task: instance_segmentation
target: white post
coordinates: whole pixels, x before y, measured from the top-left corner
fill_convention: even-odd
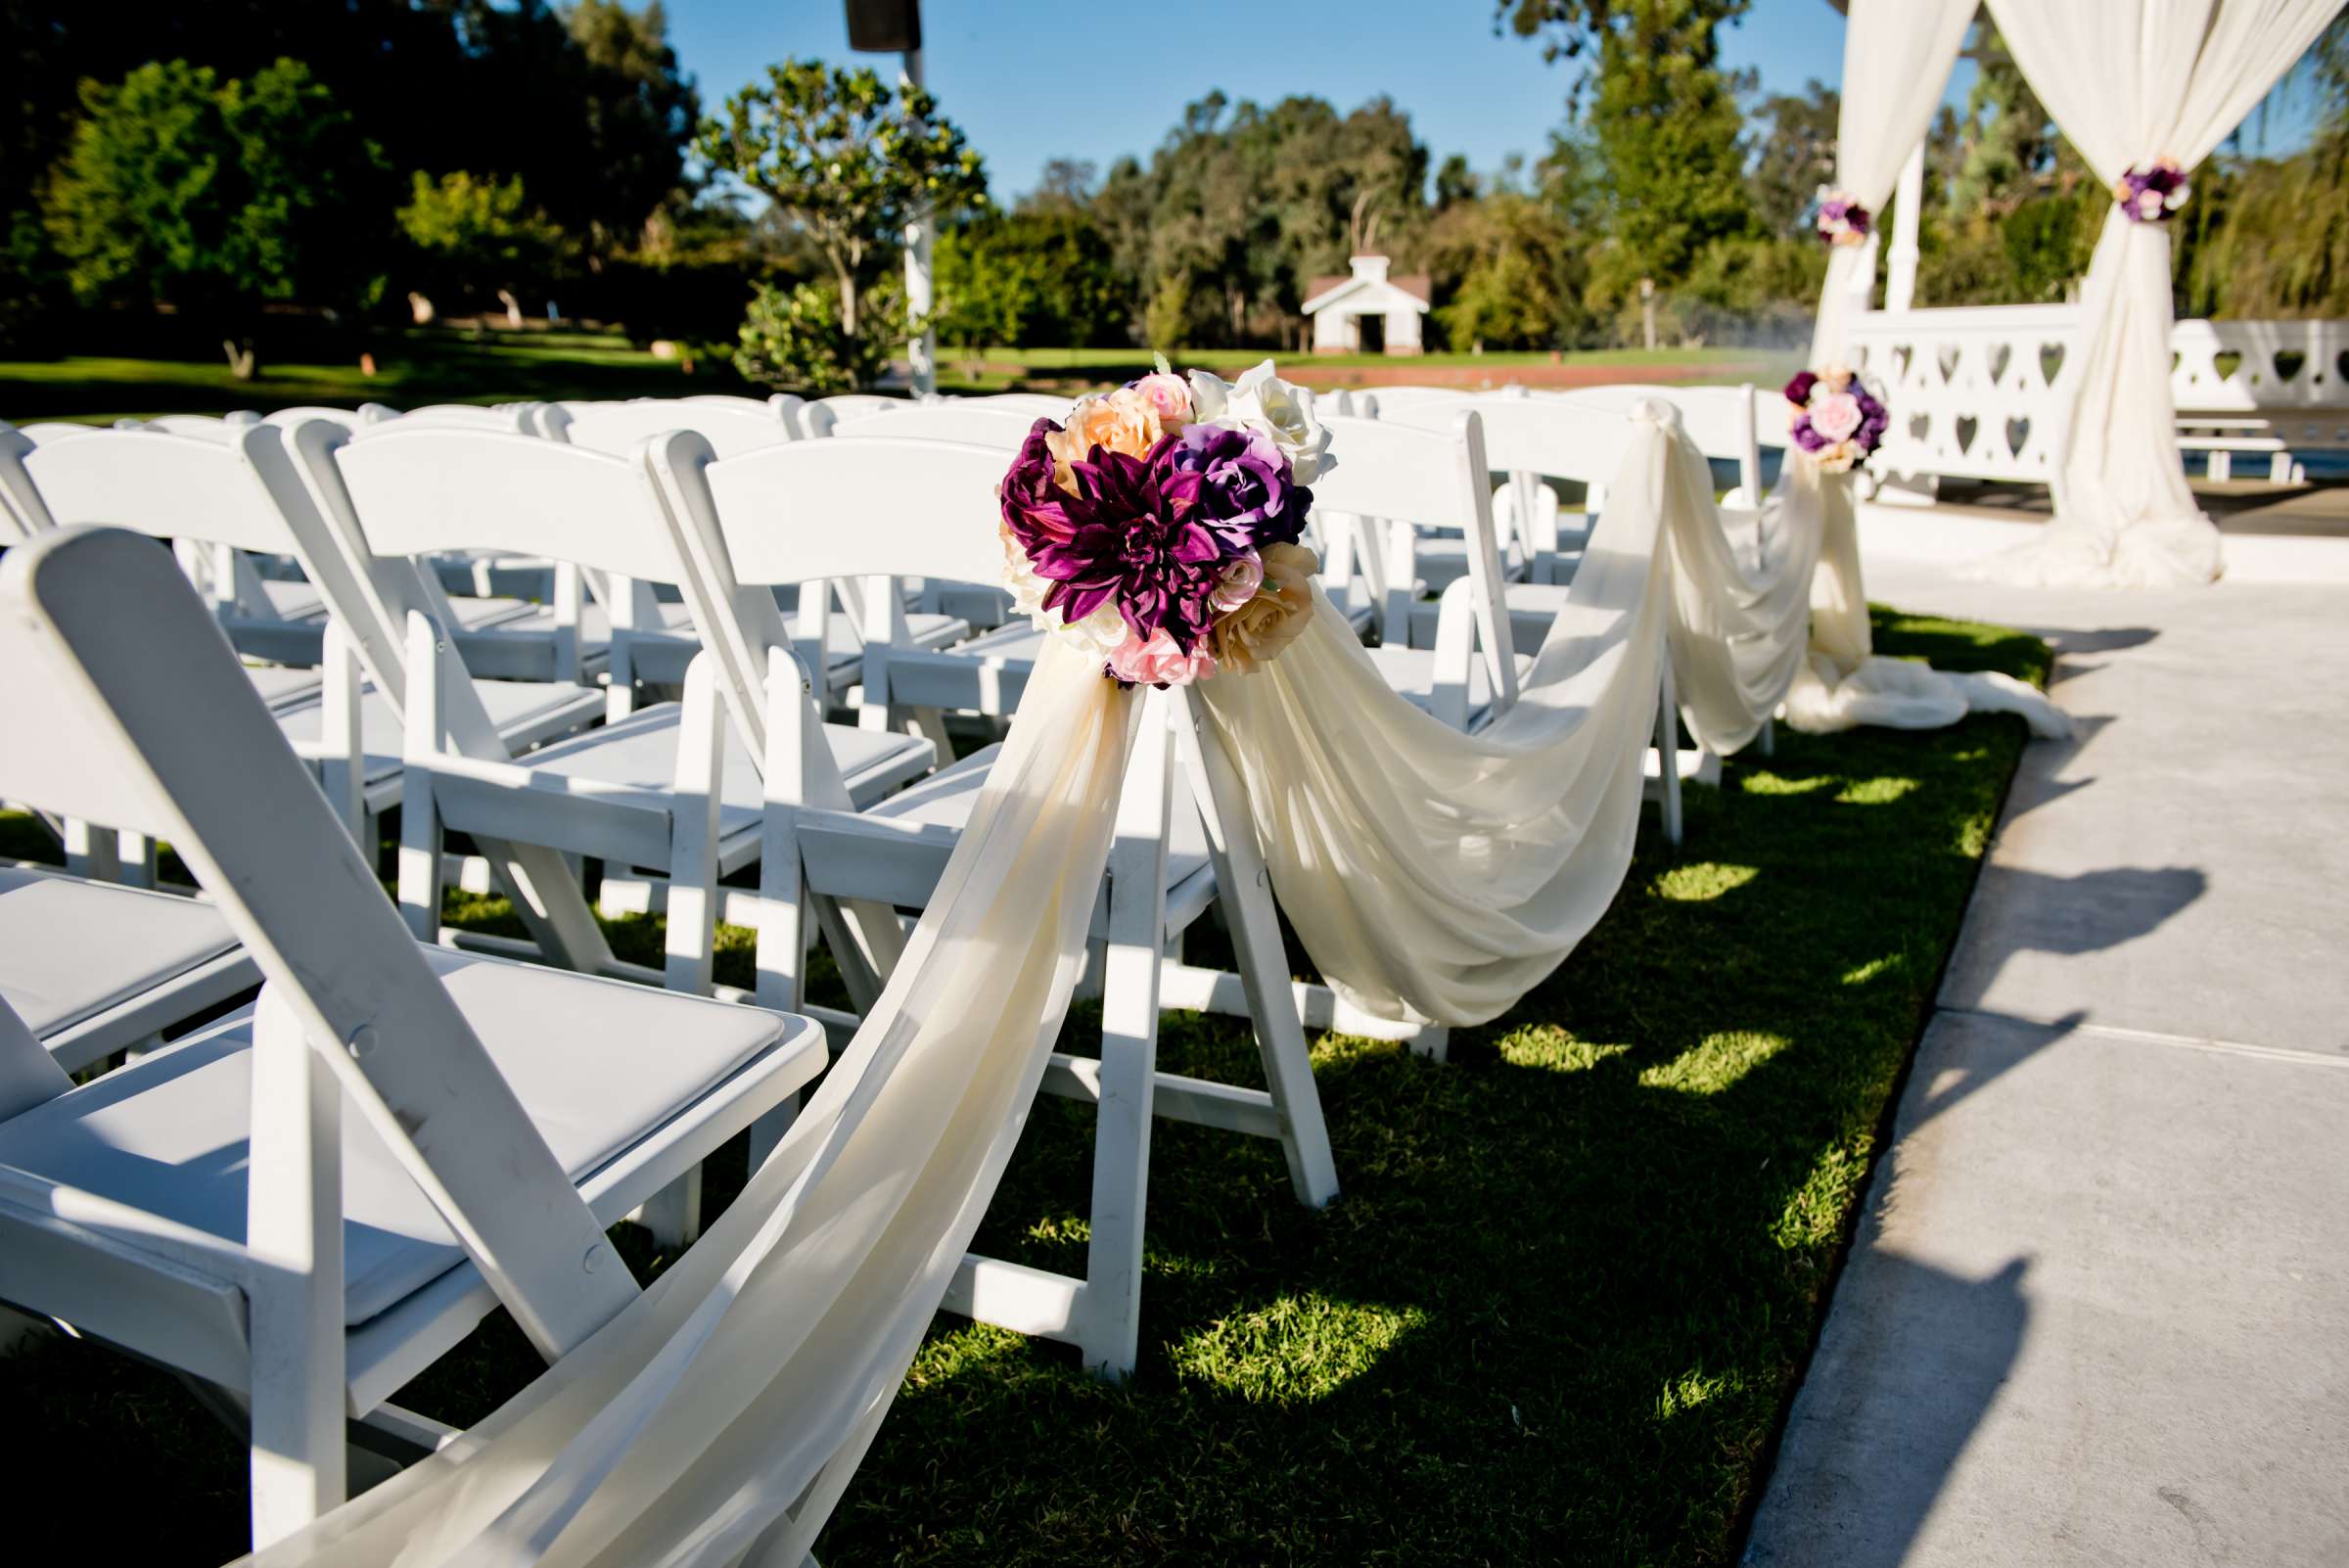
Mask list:
[[[917,320],[930,316],[933,304],[932,262],[932,223],[919,217],[905,227],[905,290],[908,314]],[[908,344],[913,394],[918,398],[936,393],[936,331],[927,325]],[[901,85],[916,87],[924,86],[922,52],[919,48],[906,51],[902,56]]]
[[[1920,255],[1919,241],[1920,212],[1923,191],[1924,155],[1921,141],[1910,154],[1899,178],[1893,213],[1893,235],[1888,256],[1885,309],[1891,312],[1905,311],[1912,307],[1917,268]]]

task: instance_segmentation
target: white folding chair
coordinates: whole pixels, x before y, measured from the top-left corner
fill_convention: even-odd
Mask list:
[[[1127,779],[1104,902],[1095,924],[1104,1025],[1100,1059],[1055,1056],[1045,1087],[1098,1104],[1086,1274],[1079,1279],[976,1257],[968,1259],[947,1305],[974,1317],[1078,1344],[1086,1365],[1122,1376],[1135,1364],[1150,1128],[1156,1114],[1280,1140],[1298,1199],[1317,1207],[1336,1196],[1336,1176],[1279,930],[1238,777],[1185,695],[1153,701]],[[738,719],[755,720],[768,761],[758,960],[761,1000],[795,1007],[812,929],[823,927],[859,1006],[867,1005],[902,943],[892,910],[927,903],[985,778],[991,748],[866,810],[853,810],[821,747],[807,743],[817,716],[799,666],[771,616],[771,587],[806,579],[897,574],[919,562],[955,580],[982,579],[1000,564],[994,496],[1005,455],[993,447],[918,439],[811,441],[715,462],[707,443],[678,432],[648,450],[690,570],[686,586]],[[1243,1089],[1162,1072],[1155,1065],[1163,979],[1199,980],[1196,1001],[1251,1017],[1269,1090]],[[1221,899],[1238,956],[1237,976],[1168,963],[1182,932]],[[896,519],[892,529],[841,529],[835,520],[859,507]]]
[[[731,456],[798,438],[776,408],[737,398],[642,399],[623,403],[566,403],[546,427],[557,438],[617,456],[629,457],[644,438],[671,430],[690,429],[704,436],[722,456]],[[701,642],[683,606],[647,585],[605,576],[615,603],[610,629],[612,685],[617,690],[629,681],[665,686],[677,684]],[[859,615],[835,623],[829,616],[831,590],[818,583],[806,591],[823,602],[809,631],[792,634],[804,653],[821,640],[828,691],[835,701],[846,701],[864,678]],[[913,647],[950,646],[970,634],[968,622],[924,608],[907,617],[905,630]],[[861,611],[863,600],[852,592],[844,598],[844,608]],[[597,627],[591,612],[582,624]]]
[[[655,704],[512,761],[456,741],[437,712],[456,685],[457,661],[438,658],[444,635],[419,605],[409,607],[403,626],[411,674],[404,737],[399,899],[416,935],[430,941],[439,932],[441,841],[448,829],[598,857],[614,870],[648,866],[669,874],[667,979],[686,989],[706,990],[711,953],[712,863],[720,877],[758,858],[762,800],[757,759],[717,715],[715,689],[689,676],[683,702]],[[353,439],[317,425],[298,433],[297,445],[314,488],[348,515],[363,552],[381,558],[484,548],[558,560],[646,582],[677,582],[683,574],[643,465],[559,442],[477,430],[386,428]],[[938,750],[924,737],[828,724],[822,733],[855,801],[868,804],[931,770]],[[610,971],[610,954],[590,948],[588,961],[551,951],[552,960]]]
[[[1607,408],[1552,399],[1492,396],[1467,404],[1407,408],[1380,422],[1390,428],[1456,429],[1462,419],[1478,420],[1487,459],[1507,471],[1602,486],[1612,476],[1622,449],[1624,415]],[[1679,748],[1678,702],[1669,659],[1662,662],[1655,744],[1647,761],[1649,798],[1657,800],[1666,840],[1676,844],[1682,839],[1682,781],[1714,783],[1720,778],[1720,760],[1707,751]],[[1539,647],[1572,604],[1572,584],[1504,583],[1496,608],[1513,647]],[[1448,632],[1439,616],[1429,642],[1440,649]]]
[[[274,452],[283,438],[279,427],[257,422],[235,429],[229,441],[153,432],[112,432],[36,448],[24,458],[24,469],[57,523],[108,525],[225,552],[292,555],[302,564],[309,590],[328,601],[337,574],[316,564],[317,539],[302,537],[288,514],[305,505],[299,493],[267,484],[246,454],[256,445]],[[372,843],[373,822],[399,795],[402,704],[398,695],[379,684],[363,690],[352,651],[335,638],[333,621],[321,617],[318,672],[293,684],[253,671],[288,739],[309,760],[360,844]],[[604,706],[597,692],[574,682],[483,681],[476,693],[506,750],[526,750],[590,722]],[[355,608],[346,595],[340,606],[346,632]]]
[[[15,721],[0,738],[0,791],[169,838],[267,979],[257,1005],[77,1088],[0,1006],[0,1298],[183,1372],[250,1426],[253,1541],[266,1546],[344,1500],[349,1416],[371,1439],[418,1457],[456,1434],[387,1400],[500,1304],[550,1362],[576,1347],[634,1299],[637,1287],[603,1229],[792,1096],[823,1064],[822,1031],[809,1020],[415,945],[239,670],[227,644],[164,554],[121,530],[65,529],[14,549],[0,567],[0,699]]]

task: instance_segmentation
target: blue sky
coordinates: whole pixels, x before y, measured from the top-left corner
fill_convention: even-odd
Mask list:
[[[1544,65],[1539,46],[1513,36],[1493,37],[1489,0],[1357,0],[1302,6],[1256,0],[1191,0],[1178,4],[1106,5],[1079,0],[923,0],[928,83],[986,159],[994,195],[1005,200],[1030,190],[1049,158],[1075,156],[1106,167],[1121,154],[1148,155],[1190,102],[1219,87],[1234,101],[1311,93],[1347,110],[1384,92],[1405,111],[1436,161],[1460,151],[1479,171],[1495,170],[1510,151],[1538,157],[1561,115],[1568,67]],[[672,41],[712,108],[772,62],[792,55],[847,62],[848,53],[843,0],[668,0]],[[1758,70],[1764,92],[1798,90],[1810,76],[1832,82],[1840,71],[1843,20],[1824,0],[1757,0],[1749,16],[1724,38],[1728,64]],[[1951,100],[1961,105],[1972,68],[1961,63]],[[2271,124],[2270,145],[2292,136],[2287,114]]]

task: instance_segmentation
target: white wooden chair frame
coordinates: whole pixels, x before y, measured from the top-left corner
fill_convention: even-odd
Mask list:
[[[1048,1091],[1094,1102],[1098,1115],[1085,1275],[1077,1277],[968,1256],[945,1305],[985,1321],[1076,1344],[1086,1366],[1122,1378],[1136,1364],[1150,1130],[1156,1115],[1279,1140],[1298,1200],[1317,1208],[1336,1197],[1336,1174],[1279,927],[1240,781],[1187,694],[1154,694],[1124,785],[1103,903],[1095,918],[1104,1015],[1098,1059],[1055,1053],[1043,1084]],[[902,942],[893,909],[926,904],[958,837],[952,827],[850,810],[823,750],[806,743],[816,715],[804,669],[787,647],[759,639],[772,586],[817,576],[870,578],[919,561],[950,579],[984,581],[1000,561],[991,495],[1005,455],[995,447],[913,439],[813,442],[720,462],[689,432],[658,440],[647,452],[689,569],[688,593],[728,682],[736,715],[760,715],[768,801],[758,946],[760,999],[795,1011],[814,927],[824,927],[858,1006],[867,1006]],[[1243,1089],[1161,1071],[1156,1058],[1161,1007],[1209,1005],[1250,1017],[1269,1088]],[[1177,760],[1206,831],[1211,865],[1169,892],[1168,842]],[[1238,958],[1238,975],[1189,968],[1165,956],[1172,943],[1220,897]],[[900,520],[892,530],[841,530],[823,524],[860,504]],[[1167,982],[1195,979],[1217,994],[1171,1001]]]
[[[108,1198],[0,1166],[0,1294],[216,1385],[251,1414],[253,1541],[266,1546],[344,1500],[346,1414],[428,1450],[454,1434],[437,1422],[389,1406],[385,1399],[502,1302],[536,1350],[554,1360],[633,1301],[637,1286],[603,1236],[603,1227],[801,1085],[822,1063],[821,1033],[809,1020],[783,1020],[760,1055],[575,1188],[467,1020],[422,958],[185,583],[148,542],[122,530],[72,528],[19,548],[0,567],[0,679],[34,731],[0,747],[0,788],[170,838],[268,977],[252,1028],[252,1115],[244,1246]],[[352,1330],[345,1327],[340,1107],[346,1094],[447,1222],[468,1260]],[[23,1041],[0,1052],[11,1065],[9,1113],[66,1091],[62,1081],[25,1084]],[[0,1008],[0,1032],[23,1027]]]

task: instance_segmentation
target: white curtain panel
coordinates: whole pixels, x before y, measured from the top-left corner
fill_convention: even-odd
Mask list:
[[[1941,102],[1979,0],[1850,0],[1845,33],[1837,144],[1836,182],[1877,219],[1893,194],[1903,164],[1924,136]],[[1813,346],[1813,366],[1844,360],[1849,316],[1864,307],[1865,277],[1872,275],[1876,248],[1871,244],[1832,248]]]
[[[1837,184],[1877,217],[1894,191],[1902,165],[1929,127],[1977,7],[1977,0],[1851,0],[1846,25],[1837,147]],[[1855,517],[1846,506],[1827,517],[1819,569],[1812,583],[1812,646],[1841,671],[1855,670],[1871,655],[1871,641]],[[1810,362],[1813,369],[1847,362],[1847,333],[1852,316],[1865,309],[1878,253],[1874,238],[1865,245],[1833,247],[1829,255]],[[1789,450],[1788,468],[1808,468],[1809,460]]]
[[[272,1568],[517,1568],[536,1564],[606,1568],[798,1568],[879,1426],[1015,1144],[1070,1001],[1114,826],[1142,694],[1103,680],[1098,662],[1052,638],[948,868],[885,992],[777,1150],[712,1229],[623,1314],[505,1407],[443,1450],[253,1559]],[[1277,897],[1318,967],[1345,995],[1383,1017],[1472,1024],[1495,1018],[1558,966],[1614,899],[1633,853],[1663,659],[1674,657],[1691,724],[1721,743],[1747,738],[1803,678],[1811,551],[1792,544],[1776,569],[1748,574],[1724,538],[1708,467],[1666,404],[1646,403],[1627,426],[1625,460],[1563,613],[1538,653],[1521,702],[1481,733],[1462,735],[1396,696],[1326,598],[1307,632],[1262,672],[1214,678],[1196,688],[1213,735],[1241,776]],[[1773,536],[1817,540],[1822,509],[1849,485],[1811,475],[1781,491]]]
[[[2223,570],[2220,533],[2200,512],[2184,478],[2171,395],[2172,245],[2165,223],[2132,221],[2115,207],[2108,212],[2083,290],[2084,335],[2065,369],[2071,385],[2052,486],[2056,517],[2043,538],[1995,564],[2004,579],[2050,586],[2163,588],[2207,583]],[[2189,170],[2207,157],[2302,55],[2341,6],[2336,0],[1989,0],[1990,12],[2016,63],[2062,131],[2106,185],[2166,156]]]

